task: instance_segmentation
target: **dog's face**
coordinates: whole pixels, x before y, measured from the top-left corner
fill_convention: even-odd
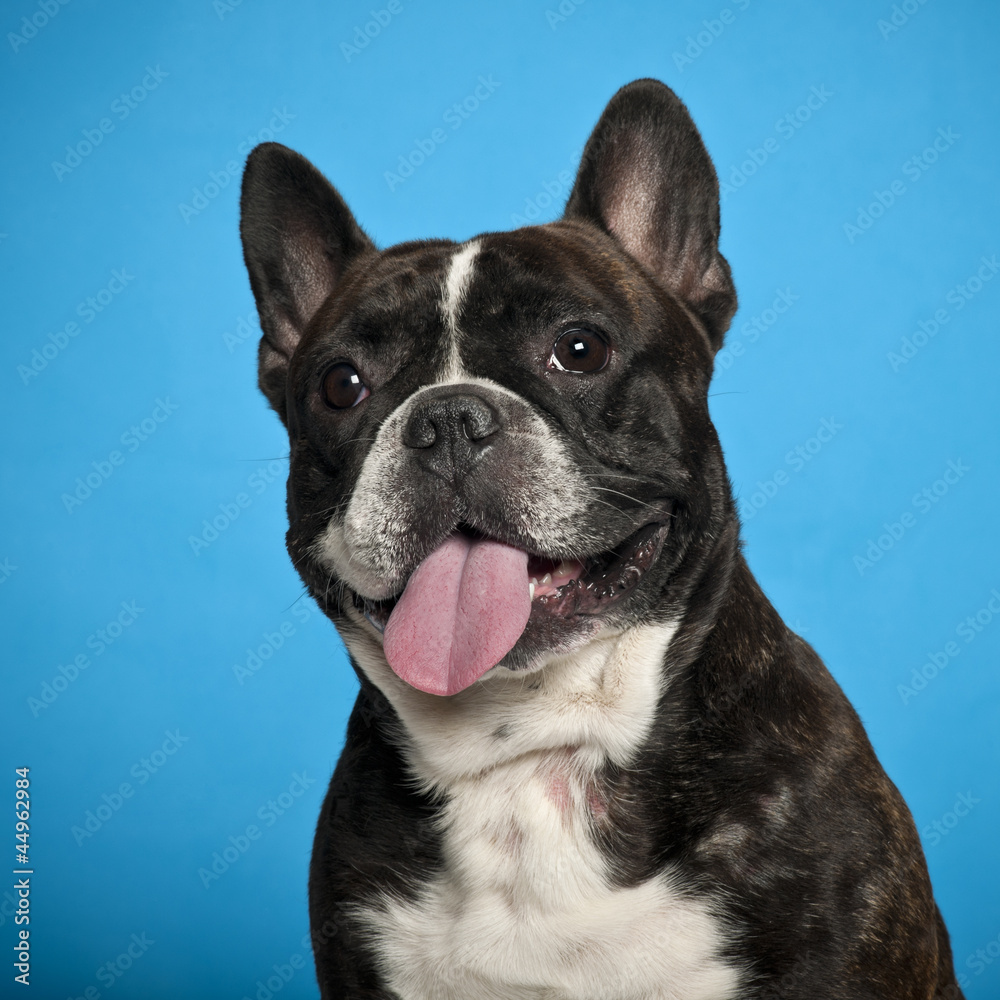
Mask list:
[[[616,94],[590,139],[563,219],[552,224],[481,236],[462,244],[425,240],[376,251],[333,188],[305,159],[274,143],[258,147],[248,161],[242,200],[245,255],[261,318],[260,385],[290,430],[289,551],[310,591],[352,645],[381,645],[391,668],[410,685],[433,694],[453,695],[489,672],[534,670],[606,631],[672,616],[732,511],[722,457],[706,406],[713,359],[736,305],[728,267],[718,251],[718,187],[711,163],[683,104],[655,81],[638,81]]]

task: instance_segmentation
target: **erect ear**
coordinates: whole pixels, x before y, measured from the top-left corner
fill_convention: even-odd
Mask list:
[[[685,106],[667,86],[650,78],[630,82],[613,96],[586,145],[564,218],[587,218],[615,237],[659,282],[697,314],[706,327],[713,349],[719,348],[736,308],[736,295],[727,261],[719,252],[719,189],[716,173],[699,134]]]
[[[289,362],[310,320],[333,290],[354,257],[375,248],[332,185],[308,160],[277,142],[258,145],[248,158],[242,181],[240,229],[245,259],[263,333],[259,351],[259,385],[273,407],[287,424],[285,389]]]

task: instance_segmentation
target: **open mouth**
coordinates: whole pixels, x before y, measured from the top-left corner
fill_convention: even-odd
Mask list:
[[[548,615],[562,617],[584,616],[600,614],[635,590],[649,569],[657,560],[669,530],[669,521],[649,522],[612,549],[599,555],[579,560],[554,559],[543,555],[528,554],[525,582],[531,603],[531,616]],[[401,595],[380,601],[374,601],[354,594],[355,603],[375,629],[382,633]],[[459,532],[474,537],[483,537],[474,531],[459,525]]]

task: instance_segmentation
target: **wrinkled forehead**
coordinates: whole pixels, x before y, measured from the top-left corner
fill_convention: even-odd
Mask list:
[[[464,254],[455,255],[452,280],[457,286],[461,281],[470,295],[513,292],[521,298],[535,301],[538,295],[553,299],[562,298],[578,306],[601,309],[626,311],[639,305],[642,296],[650,291],[641,270],[613,239],[592,225],[578,222],[558,222],[543,226],[525,228],[508,233],[491,233],[476,238],[463,245]]]
[[[431,307],[437,308],[439,324],[445,328],[476,315],[513,319],[520,311],[543,321],[567,309],[631,318],[648,304],[651,289],[641,271],[611,238],[590,226],[573,223],[557,223],[505,233],[487,233],[462,243],[440,242],[398,245],[362,262],[338,302],[342,311],[383,318],[389,313],[418,314]]]
[[[587,223],[560,222],[506,233],[486,233],[462,243],[438,241],[398,245],[359,260],[318,317],[298,357],[300,373],[342,355],[356,365],[365,362],[369,373],[398,371],[401,359],[420,381],[458,382],[477,375],[509,381],[518,365],[544,366],[555,337],[569,326],[584,325],[598,330],[611,344],[630,353],[649,347],[666,327],[682,328],[690,325],[684,310],[655,286],[612,238]]]

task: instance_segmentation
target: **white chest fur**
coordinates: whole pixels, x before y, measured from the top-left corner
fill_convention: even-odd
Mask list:
[[[707,902],[679,893],[668,872],[632,889],[613,888],[592,831],[605,809],[594,780],[595,769],[608,758],[623,764],[646,736],[658,696],[664,651],[674,630],[660,626],[596,641],[581,653],[554,662],[533,676],[483,685],[466,699],[433,699],[421,707],[411,695],[421,695],[382,676],[374,655],[358,657],[396,706],[414,742],[413,766],[419,777],[448,794],[442,822],[444,869],[413,904],[389,898],[364,913],[388,984],[401,1000],[723,1000],[737,995],[740,971],[718,958],[724,935]],[[491,735],[501,723],[508,732],[501,742]],[[419,708],[437,709],[437,722]],[[440,741],[450,736],[450,754]]]

